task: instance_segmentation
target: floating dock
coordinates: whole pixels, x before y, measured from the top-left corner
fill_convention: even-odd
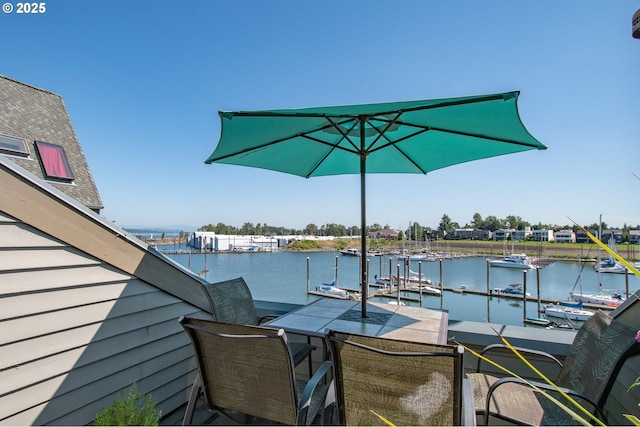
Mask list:
[[[488,290],[471,289],[464,287],[443,286],[442,288],[438,285],[430,285],[430,286],[443,291],[492,297],[509,299],[523,301],[526,297],[521,294],[506,293],[493,290]],[[369,284],[370,291],[368,293],[368,298],[378,297],[398,300],[397,290],[394,286],[391,290],[388,285],[376,284]],[[309,289],[308,294],[313,295],[331,298],[361,300],[361,293],[355,289],[337,286],[338,288],[348,292],[348,297],[343,297]],[[420,292],[417,287],[401,287],[400,292],[406,294],[399,297],[400,301],[420,302]],[[532,296],[527,296],[526,300],[530,302],[539,302],[542,304],[555,304],[561,302],[556,298],[552,298]],[[583,307],[594,310],[611,310],[617,308],[615,307],[599,304],[583,303]],[[422,297],[442,297],[442,295],[422,291]]]

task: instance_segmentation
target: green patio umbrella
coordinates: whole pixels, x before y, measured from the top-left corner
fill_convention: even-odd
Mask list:
[[[362,316],[366,318],[366,307],[368,282],[366,264],[366,173],[425,173],[459,163],[529,150],[546,148],[529,133],[521,122],[517,109],[518,91],[497,94],[416,101],[279,110],[219,112],[221,123],[221,137],[217,146],[205,163],[222,163],[261,168],[306,177],[346,174],[361,174],[361,267]]]

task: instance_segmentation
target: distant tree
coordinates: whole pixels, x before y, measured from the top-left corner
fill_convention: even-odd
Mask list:
[[[484,224],[483,225],[485,230],[487,230],[492,231],[492,232],[505,227],[504,221],[497,218],[496,216],[490,215],[491,216],[487,216],[484,220]]]
[[[303,229],[304,234],[313,235],[317,235],[318,233],[318,228],[315,224],[311,223],[307,225],[304,230]]]
[[[243,235],[250,235],[255,234],[255,227],[252,223],[248,222],[245,222],[240,229],[240,234]]]
[[[473,216],[471,223],[472,227],[478,229],[484,229],[484,222],[482,217],[480,213],[475,213]]]
[[[454,229],[459,227],[458,223],[456,223],[452,222],[450,217],[446,214],[444,214],[441,219],[439,226],[439,231],[442,236],[445,236]]]
[[[213,232],[215,229],[215,227],[211,224],[206,224],[208,225],[204,225],[198,228],[197,231],[209,232]]]
[[[510,215],[505,218],[504,222],[506,227],[509,228],[520,230],[522,230],[526,227],[530,225],[529,223],[523,220],[520,216]]]

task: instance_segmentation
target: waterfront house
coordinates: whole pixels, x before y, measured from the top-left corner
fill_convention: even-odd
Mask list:
[[[559,230],[554,233],[554,239],[555,243],[576,243],[576,233],[572,230]]]
[[[576,231],[576,243],[593,243],[590,237],[588,236],[586,232],[580,229]],[[597,237],[597,231],[592,229],[588,232]]]
[[[200,279],[97,214],[103,206],[60,96],[1,76],[0,81],[0,170],[0,367],[0,425],[85,425],[91,423],[99,409],[110,404],[136,380],[140,391],[152,393],[163,413],[169,413],[185,403],[195,375],[195,363],[190,343],[176,320],[183,315],[211,317]]]
[[[511,235],[511,240],[516,241],[524,241],[528,239],[528,238],[532,236],[532,231],[530,227],[526,227],[522,230],[514,230]]]
[[[383,229],[375,231],[372,231],[368,233],[368,237],[371,239],[397,239],[399,234],[398,232],[387,227]]]
[[[610,240],[612,236],[615,243],[615,244],[619,244],[623,243],[624,239],[623,230],[619,229],[609,229],[607,230],[602,230],[602,235],[600,239],[603,243],[608,243]]]
[[[554,240],[554,234],[553,230],[547,229],[543,229],[539,230],[533,230],[532,236],[532,240],[538,242],[553,242]]]
[[[473,238],[475,230],[470,228],[466,228],[462,229],[455,229],[450,232],[446,234],[445,239],[448,240],[470,240]]]
[[[511,239],[511,234],[515,231],[512,229],[498,229],[493,232],[493,240],[496,241],[505,241]]]
[[[99,215],[102,204],[92,179],[80,179],[82,167],[90,177],[87,164],[75,163],[82,155],[60,96],[8,79],[0,79],[0,134],[8,136],[0,155],[0,331],[0,425],[91,425],[97,412],[112,402],[136,380],[140,391],[152,393],[164,414],[176,416],[162,421],[180,423],[191,385],[196,375],[196,366],[190,342],[177,320],[180,316],[211,317],[210,306],[202,287],[204,281]],[[514,344],[549,351],[560,357],[566,353],[575,332],[505,326],[497,329]],[[640,363],[637,357],[624,364],[608,403],[608,411],[615,417],[610,421],[620,423],[622,413],[637,413],[638,393],[627,393],[628,381],[638,375]],[[486,323],[450,320],[448,337],[475,348],[500,340]],[[67,181],[42,171],[35,141],[39,140],[63,147],[68,169]],[[636,299],[629,299],[614,312],[631,325],[640,325]],[[291,306],[256,301],[260,313],[291,310]],[[475,365],[473,359],[464,359],[467,369]],[[75,143],[63,142],[65,131]],[[56,158],[62,160],[61,150],[54,148]],[[11,90],[15,99],[8,99],[6,89]]]
[[[628,240],[629,244],[636,245],[636,244],[640,244],[640,230],[629,230]]]

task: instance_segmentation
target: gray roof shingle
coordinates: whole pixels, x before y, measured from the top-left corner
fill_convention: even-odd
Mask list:
[[[0,75],[0,134],[26,140],[30,152],[29,157],[11,156],[11,160],[35,175],[45,179],[44,173],[35,146],[35,140],[47,142],[63,146],[74,177],[72,184],[48,181],[50,184],[94,211],[99,212],[104,207],[83,152],[78,140],[61,96]]]

